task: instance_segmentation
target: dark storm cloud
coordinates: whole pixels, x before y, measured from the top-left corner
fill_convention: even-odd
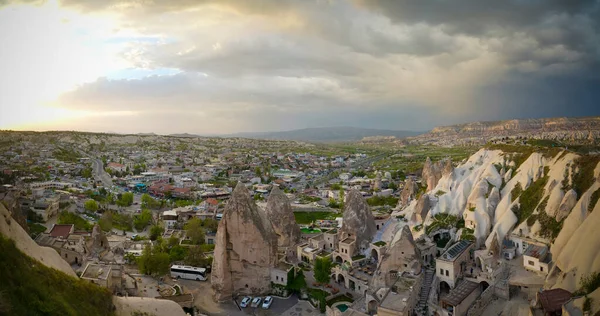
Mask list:
[[[201,118],[207,129],[229,128],[228,132],[300,128],[308,126],[354,125],[368,127],[423,130],[435,126],[475,120],[490,120],[526,117],[600,115],[595,107],[600,59],[600,1],[552,1],[532,0],[490,1],[484,0],[433,1],[407,0],[305,1],[188,0],[180,1],[87,1],[63,0],[61,5],[85,12],[114,12],[123,18],[123,27],[145,35],[160,36],[166,40],[155,43],[137,43],[121,55],[138,67],[178,69],[179,75],[127,80],[99,79],[63,96],[59,101],[65,107],[95,111],[133,111],[146,120],[156,120],[166,111],[190,117],[182,118],[182,126],[194,126],[194,120]]]

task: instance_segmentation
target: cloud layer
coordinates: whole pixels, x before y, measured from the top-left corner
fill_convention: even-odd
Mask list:
[[[310,1],[273,0],[250,1],[240,0],[210,1],[180,0],[133,1],[67,0],[59,3],[59,9],[87,18],[100,17],[110,20],[110,31],[89,39],[109,51],[122,67],[108,71],[94,80],[86,80],[74,90],[61,94],[52,106],[78,111],[117,114],[91,116],[87,119],[61,123],[75,129],[170,133],[179,132],[206,133],[277,130],[319,126],[349,125],[376,128],[426,130],[436,125],[478,120],[492,120],[522,117],[600,115],[597,105],[600,83],[600,3],[596,1],[483,1],[479,0],[435,1],[400,0]],[[6,4],[4,10],[17,5]]]

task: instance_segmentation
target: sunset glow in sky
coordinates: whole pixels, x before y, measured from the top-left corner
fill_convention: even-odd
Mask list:
[[[529,0],[495,1],[469,0],[445,1],[397,0],[221,0],[182,0],[126,1],[108,0],[17,1],[0,1],[0,129],[43,130],[73,130],[133,133],[139,132],[216,134],[246,131],[265,131],[324,126],[348,126],[423,131],[433,127],[470,121],[538,117],[600,115],[600,1]]]

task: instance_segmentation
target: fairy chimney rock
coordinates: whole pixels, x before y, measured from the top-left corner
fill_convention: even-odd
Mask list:
[[[258,208],[247,189],[242,183],[238,183],[227,204],[217,230],[211,278],[212,286],[215,292],[214,300],[225,301],[231,299],[233,294],[254,296],[267,294],[271,290],[270,273],[271,268],[275,266],[277,259],[277,236],[266,214]]]
[[[273,226],[274,231],[277,236],[277,243],[279,247],[288,247],[293,246],[300,241],[301,233],[299,227],[296,222],[291,206],[290,202],[286,195],[276,186],[274,186],[269,196],[265,210],[268,217]]]

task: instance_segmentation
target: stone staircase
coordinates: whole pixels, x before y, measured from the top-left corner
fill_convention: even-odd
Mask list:
[[[427,307],[427,303],[431,289],[432,284],[435,272],[435,270],[429,268],[425,269],[425,273],[419,296],[419,299],[417,305],[417,311],[419,315],[426,315]]]

